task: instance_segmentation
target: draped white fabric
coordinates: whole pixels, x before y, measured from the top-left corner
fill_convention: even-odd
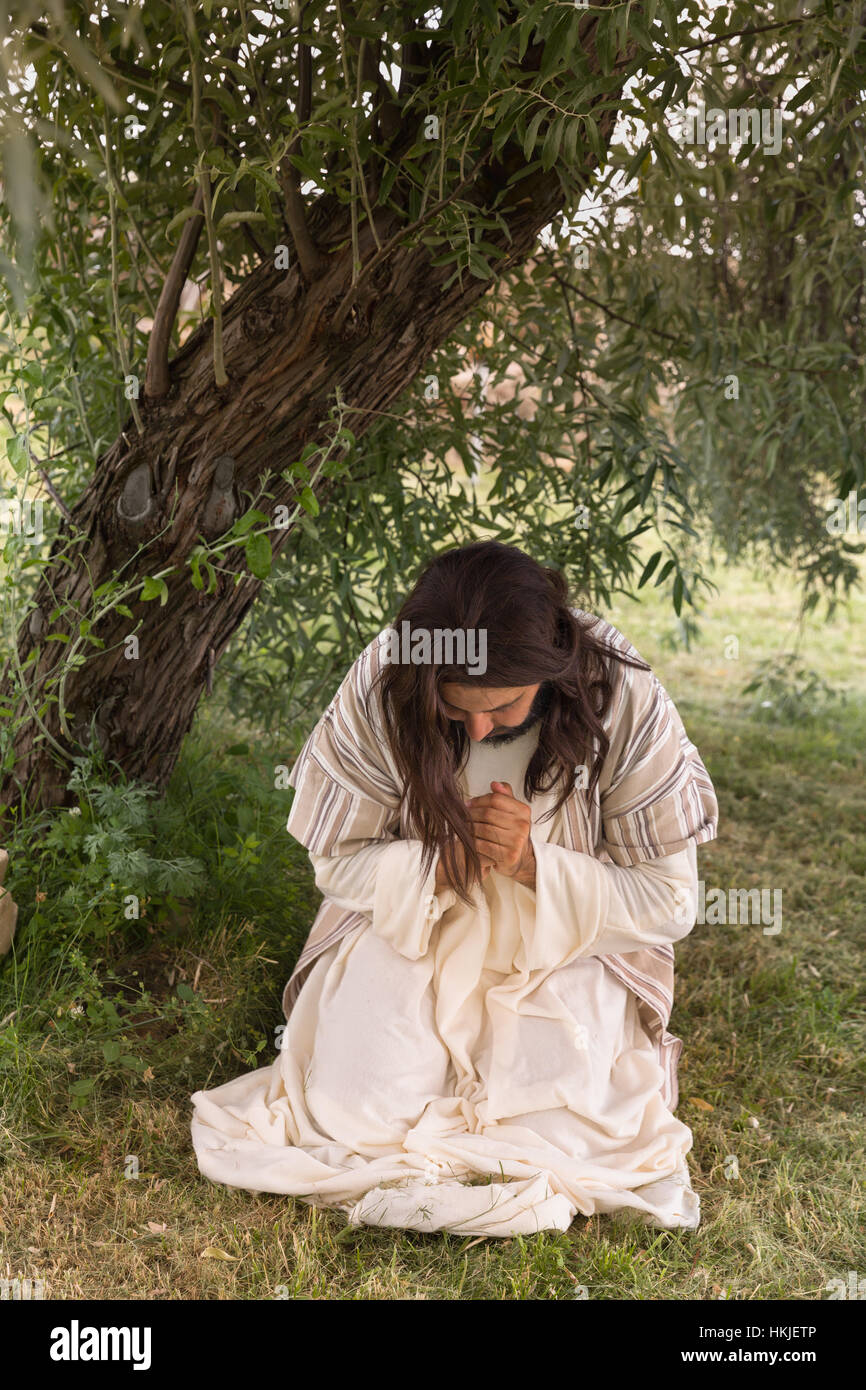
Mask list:
[[[531,801],[537,876],[535,891],[494,872],[476,889],[471,910],[448,889],[436,894],[433,869],[422,879],[419,840],[384,841],[346,856],[311,856],[320,890],[368,919],[318,956],[297,998],[275,1062],[208,1092],[195,1092],[192,1136],[201,1172],[214,1181],[251,1190],[285,1193],[344,1211],[351,1223],[503,1236],[569,1226],[575,1215],[634,1208],[655,1225],[695,1227],[700,1213],[685,1161],[692,1133],[661,1101],[662,1069],[633,994],[602,965],[600,955],[679,940],[694,924],[697,896],[696,847],[622,868],[562,847],[555,818],[542,820],[556,798],[544,793]],[[537,739],[537,728],[501,747],[473,744],[462,782],[468,796],[489,792],[491,778],[508,782],[522,800],[524,771]]]

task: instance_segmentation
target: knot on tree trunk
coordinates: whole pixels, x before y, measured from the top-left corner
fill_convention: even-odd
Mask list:
[[[244,311],[241,318],[241,331],[244,337],[252,341],[262,341],[274,335],[283,325],[286,315],[286,304],[274,295],[267,295],[249,305]]]
[[[239,512],[239,508],[234,487],[234,481],[236,465],[233,457],[229,455],[221,455],[216,460],[212,485],[204,510],[200,529],[206,539],[214,539],[230,528]]]
[[[116,510],[125,531],[136,541],[153,530],[159,509],[154,482],[149,462],[143,461],[133,466],[126,477],[116,504]]]

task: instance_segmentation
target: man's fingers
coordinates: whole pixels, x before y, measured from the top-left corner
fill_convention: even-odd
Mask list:
[[[495,818],[491,815],[473,819],[473,834],[476,840],[480,834],[497,843],[522,842],[528,837],[532,824],[528,821],[507,820]]]
[[[498,852],[510,849],[515,841],[511,841],[500,839],[496,837],[495,831],[486,831],[480,836],[476,834],[476,848],[481,852],[481,845],[491,845],[495,846]]]
[[[473,805],[478,805],[486,803],[497,802],[503,804],[516,802],[520,805],[526,804],[502,791],[492,791],[478,795],[469,799]]]
[[[484,825],[523,833],[532,823],[528,817],[510,815],[506,812],[498,811],[494,808],[489,808],[476,813],[472,813],[471,818],[474,826]]]
[[[488,812],[495,812],[499,815],[514,819],[522,818],[529,813],[529,807],[519,802],[513,801],[500,797],[498,793],[496,798],[487,798],[483,801],[467,807],[467,811],[470,816]]]
[[[500,792],[492,792],[473,798],[467,809],[470,814],[477,809],[493,808],[513,815],[526,812],[530,809],[527,804],[517,799]]]
[[[509,847],[498,845],[490,841],[482,840],[477,840],[477,847],[480,853],[484,853],[490,859],[492,864],[496,864],[508,857],[507,851]]]
[[[525,839],[522,835],[492,826],[477,826],[475,834],[476,847],[483,842],[496,845],[500,849],[510,850],[521,847]]]

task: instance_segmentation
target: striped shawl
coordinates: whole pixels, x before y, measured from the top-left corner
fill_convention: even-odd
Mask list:
[[[561,818],[565,846],[623,867],[684,850],[690,840],[701,845],[717,836],[718,806],[711,780],[667,692],[652,672],[609,662],[615,692],[604,722],[611,744],[590,804],[585,791],[576,788],[565,802]],[[376,841],[404,838],[409,834],[397,769],[385,734],[379,699],[372,706],[372,723],[365,713],[364,698],[380,668],[387,627],[367,646],[353,664],[301,750],[288,779],[295,793],[287,824],[288,831],[313,854],[350,854]],[[664,1076],[662,1098],[672,1110],[678,1102],[677,1068],[683,1042],[667,1031],[673,1003],[674,949],[668,944],[600,957],[603,963],[636,997],[641,1018],[656,1048]],[[311,965],[321,952],[370,918],[342,907],[325,897],[282,997],[287,1019]],[[572,610],[580,622],[594,622],[593,635],[626,655],[639,656],[632,644],[612,625],[578,609]]]

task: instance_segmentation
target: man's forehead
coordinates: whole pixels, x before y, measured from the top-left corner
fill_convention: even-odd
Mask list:
[[[494,687],[444,682],[439,687],[441,696],[456,708],[479,712],[492,711],[514,702],[531,690],[533,686],[505,687]]]

